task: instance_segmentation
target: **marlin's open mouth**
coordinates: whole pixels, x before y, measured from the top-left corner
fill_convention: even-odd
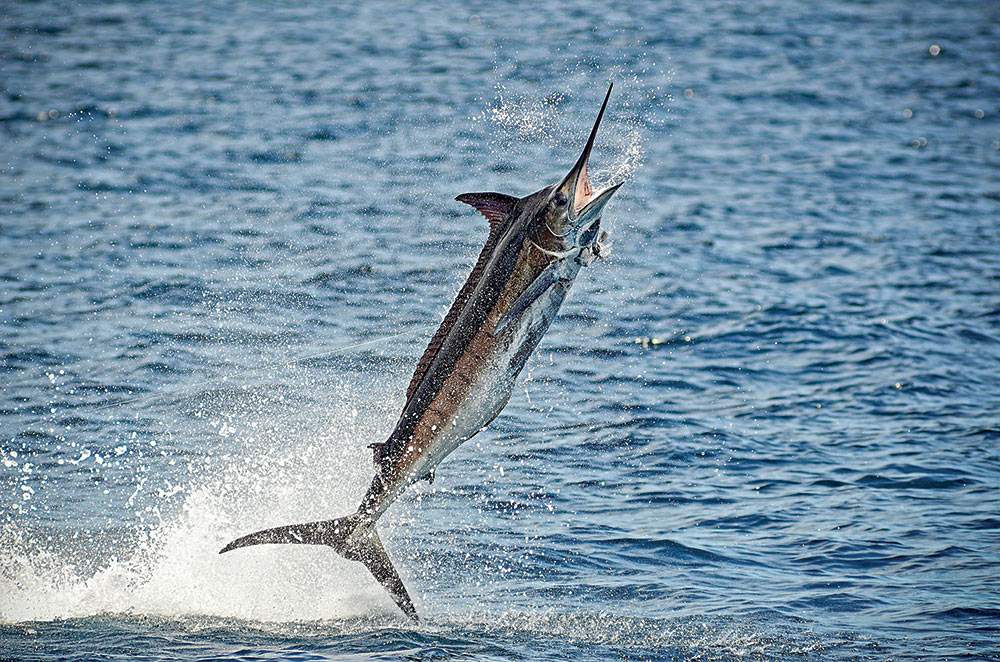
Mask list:
[[[574,211],[577,215],[593,198],[593,187],[588,174],[588,164],[584,163],[583,169],[577,179],[574,204]]]
[[[569,215],[572,222],[587,216],[592,219],[597,218],[612,194],[619,188],[621,184],[612,185],[599,192],[595,192],[588,173],[588,163],[602,119],[606,109],[613,87],[613,82],[609,87],[597,118],[593,126],[585,146],[580,156],[570,171],[555,188],[563,193],[574,202]]]

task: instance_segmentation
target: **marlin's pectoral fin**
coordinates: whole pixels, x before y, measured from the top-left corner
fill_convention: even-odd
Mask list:
[[[559,274],[558,268],[560,263],[558,261],[552,263],[542,271],[528,287],[515,300],[496,324],[493,333],[494,337],[502,333],[505,328],[522,314],[549,289],[560,282],[565,282],[569,280]]]
[[[603,259],[609,257],[611,254],[612,243],[609,239],[610,234],[606,231],[602,231],[598,239],[593,246],[592,251],[594,256],[599,259]]]

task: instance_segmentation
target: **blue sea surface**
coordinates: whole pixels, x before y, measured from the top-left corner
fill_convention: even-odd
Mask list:
[[[1000,4],[985,2],[732,2],[202,3],[7,2],[0,19],[0,660],[998,660],[1000,647]],[[340,516],[353,511],[373,474],[368,444],[385,440],[400,412],[413,366],[470,269],[487,233],[486,221],[453,197],[482,189],[524,195],[558,180],[576,160],[610,81],[616,85],[592,162],[596,182],[627,181],[604,214],[614,253],[584,270],[500,417],[394,505],[378,526],[424,620],[411,625],[362,567],[318,546],[266,546],[217,555],[231,538],[263,527]]]

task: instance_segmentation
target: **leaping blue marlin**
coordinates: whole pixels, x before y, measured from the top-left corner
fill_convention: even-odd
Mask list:
[[[281,543],[328,545],[348,559],[362,561],[408,617],[418,621],[417,611],[381,543],[374,524],[409,486],[421,479],[433,480],[435,469],[447,455],[487,426],[506,405],[519,372],[551,323],[581,268],[605,253],[601,243],[607,235],[600,228],[602,212],[621,183],[595,193],[588,175],[588,162],[612,89],[611,85],[580,157],[563,180],[521,198],[499,193],[465,193],[455,199],[474,207],[489,220],[490,234],[473,269],[417,365],[407,391],[407,399],[396,427],[385,442],[370,445],[374,453],[375,475],[356,512],[343,518],[271,528],[252,533],[230,542],[219,553],[251,545]]]

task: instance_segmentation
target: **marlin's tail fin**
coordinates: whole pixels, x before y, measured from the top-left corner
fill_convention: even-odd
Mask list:
[[[263,544],[278,544],[283,543],[325,545],[331,547],[346,558],[362,562],[389,593],[401,610],[414,621],[418,621],[418,616],[404,585],[381,544],[373,524],[355,515],[338,519],[284,526],[258,531],[236,539],[220,550],[220,554],[242,547]]]

